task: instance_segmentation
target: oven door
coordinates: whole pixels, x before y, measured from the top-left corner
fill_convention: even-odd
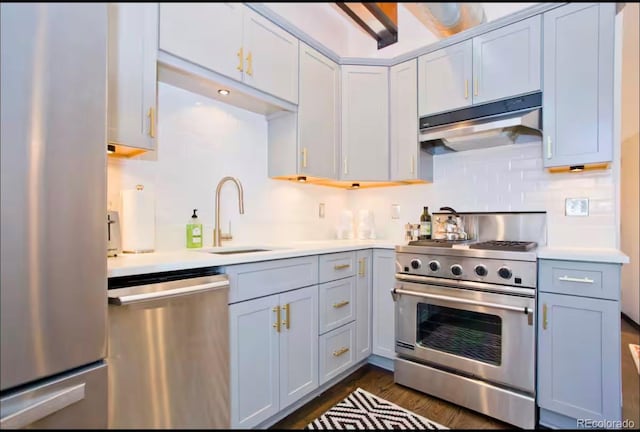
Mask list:
[[[534,298],[427,284],[398,281],[392,292],[395,300],[396,352],[402,356],[432,364],[439,367],[456,371],[488,381],[534,394],[534,359],[535,347]]]

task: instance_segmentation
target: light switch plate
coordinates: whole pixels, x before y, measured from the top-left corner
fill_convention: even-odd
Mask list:
[[[400,205],[398,204],[392,204],[391,209],[391,218],[394,219],[400,219]]]
[[[566,198],[565,203],[565,216],[589,216],[589,198]]]
[[[325,203],[319,203],[319,207],[318,214],[319,218],[324,218],[325,216]]]

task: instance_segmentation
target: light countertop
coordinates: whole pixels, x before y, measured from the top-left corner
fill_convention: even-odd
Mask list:
[[[373,248],[394,249],[397,244],[383,240],[328,240],[326,241],[308,241],[277,244],[260,243],[249,245],[227,245],[215,248],[187,249],[174,251],[137,254],[122,254],[116,257],[107,258],[108,277],[116,277],[202,267],[221,266],[304,256]],[[235,249],[272,249],[267,251],[222,255],[213,254],[212,251],[225,251]]]
[[[122,254],[117,257],[111,257],[107,259],[108,271],[108,277],[116,277],[202,267],[221,266],[304,256],[348,251],[353,250],[378,248],[385,249],[395,249],[396,243],[386,240],[328,240],[324,241],[306,241],[272,244],[268,243],[228,245],[216,248],[188,249],[173,251],[136,254]],[[536,251],[538,258],[577,261],[585,261],[624,264],[629,262],[629,257],[617,249],[595,248],[538,247]],[[235,249],[255,249],[271,249],[267,251],[222,255],[209,253],[215,251],[223,251]]]
[[[577,261],[601,262],[622,264],[629,263],[629,257],[618,249],[598,248],[578,248],[556,247],[537,247],[537,255],[539,259],[551,259]]]

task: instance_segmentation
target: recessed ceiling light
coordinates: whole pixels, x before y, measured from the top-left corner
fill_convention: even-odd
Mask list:
[[[356,189],[360,187],[360,184],[358,183],[353,183],[351,186],[352,189]]]
[[[584,170],[584,165],[576,165],[574,166],[570,166],[569,170],[572,172],[579,172]]]
[[[306,182],[307,179],[306,176],[298,176],[297,179],[298,182],[302,182],[302,183]]]
[[[115,153],[115,145],[109,144],[107,146],[107,153],[112,154],[110,153]]]
[[[226,89],[219,89],[217,92],[221,95],[225,96],[230,94],[230,91]]]

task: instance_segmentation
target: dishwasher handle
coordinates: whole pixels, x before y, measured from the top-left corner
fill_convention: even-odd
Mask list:
[[[152,292],[119,296],[109,297],[109,304],[121,306],[137,303],[152,301],[179,296],[182,296],[201,293],[217,289],[225,288],[229,288],[229,281],[226,280],[202,284]]]

